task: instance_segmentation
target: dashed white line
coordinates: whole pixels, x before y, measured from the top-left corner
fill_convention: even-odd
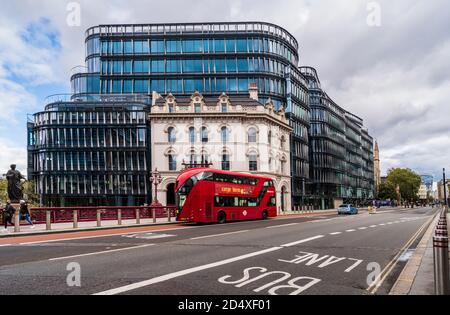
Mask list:
[[[0,247],[6,247],[11,246],[11,244],[1,244]]]
[[[332,232],[334,233],[330,233],[330,235],[339,235],[343,233],[341,232]]]
[[[248,230],[241,230],[243,231],[239,231],[227,233],[218,234],[214,235],[210,235],[199,237],[191,238],[191,240],[197,240],[209,238],[224,236],[230,235],[243,233],[248,232],[250,231]]]
[[[313,237],[298,241],[282,245],[280,246],[283,247],[290,247],[304,243],[314,240],[319,239],[324,237],[324,235],[320,235]]]
[[[373,228],[377,227],[377,225],[372,225],[369,227]]]
[[[274,226],[266,227],[268,229],[280,228],[285,227],[297,225],[301,224],[299,223],[290,223],[292,224],[287,224]]]
[[[368,228],[366,227],[363,227],[359,228],[359,230],[366,230]]]
[[[385,226],[386,224],[385,223],[381,223],[381,224],[378,225],[380,226]]]
[[[124,248],[113,250],[112,250],[97,252],[90,253],[77,255],[62,257],[54,258],[48,260],[50,261],[54,261],[63,260],[81,257],[92,256],[96,255],[112,253],[117,252],[130,250],[154,246],[154,244],[147,244],[145,245],[138,246],[132,247]]]
[[[345,231],[351,233],[349,232],[354,232],[357,230],[353,229],[349,229],[351,230],[347,230]]]

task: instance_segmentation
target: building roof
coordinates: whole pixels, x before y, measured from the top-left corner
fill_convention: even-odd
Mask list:
[[[239,95],[231,96],[227,95],[229,102],[233,104],[238,104],[244,106],[258,106],[265,105],[260,102],[245,96],[237,96]],[[179,97],[174,96],[176,104],[179,106],[187,106],[191,105],[192,101],[192,97],[184,95]],[[223,94],[219,96],[213,96],[215,97],[209,96],[203,97],[202,101],[207,105],[216,105],[220,101],[220,97],[224,95]],[[164,106],[166,102],[166,98],[162,96],[155,100],[155,106]]]

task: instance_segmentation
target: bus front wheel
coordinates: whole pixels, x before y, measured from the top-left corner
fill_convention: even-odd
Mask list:
[[[218,223],[221,224],[222,224],[226,223],[226,214],[224,212],[220,212],[218,215]]]
[[[269,215],[268,214],[267,210],[264,210],[262,214],[262,218],[263,220],[267,220]]]

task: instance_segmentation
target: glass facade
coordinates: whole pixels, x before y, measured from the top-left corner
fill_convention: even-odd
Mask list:
[[[86,206],[109,205],[142,205],[149,202],[149,190],[147,170],[150,162],[148,148],[150,130],[147,121],[147,105],[143,104],[90,102],[76,103],[50,103],[45,111],[34,115],[34,121],[29,129],[29,174],[36,183],[36,188],[44,206],[63,206],[82,205]]]
[[[267,23],[190,23],[184,24],[118,25],[99,26],[88,29],[86,33],[86,46],[88,73],[95,76],[95,86],[84,81],[77,82],[79,77],[85,78],[87,74],[72,76],[73,97],[78,97],[97,89],[96,93],[107,95],[142,94],[151,95],[154,90],[160,94],[189,95],[197,91],[206,96],[226,93],[247,95],[250,83],[256,83],[259,91],[259,101],[264,103],[271,99],[277,109],[284,108],[294,130],[291,140],[292,151],[293,205],[304,205],[306,193],[306,184],[310,174],[309,161],[308,133],[310,112],[307,82],[299,70],[298,43],[294,37],[281,27]],[[95,62],[88,61],[95,58]]]
[[[309,186],[310,196],[310,203],[314,204],[316,208],[329,209],[335,206],[335,200],[358,205],[368,203],[374,196],[373,140],[363,126],[363,120],[349,113],[333,102],[329,96],[322,90],[316,70],[309,67],[302,67],[301,71],[309,79],[309,93],[311,110],[310,129],[311,175],[311,181]]]

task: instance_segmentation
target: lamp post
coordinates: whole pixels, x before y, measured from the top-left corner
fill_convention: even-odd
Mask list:
[[[445,167],[443,170],[443,178],[444,194],[444,205],[447,209],[448,207],[447,190],[447,188],[446,184],[447,186],[446,180]]]
[[[154,196],[153,201],[151,206],[163,206],[159,203],[157,195],[158,191],[158,187],[162,182],[163,181],[162,177],[160,173],[156,168],[155,171],[151,173],[150,181],[154,186]]]

